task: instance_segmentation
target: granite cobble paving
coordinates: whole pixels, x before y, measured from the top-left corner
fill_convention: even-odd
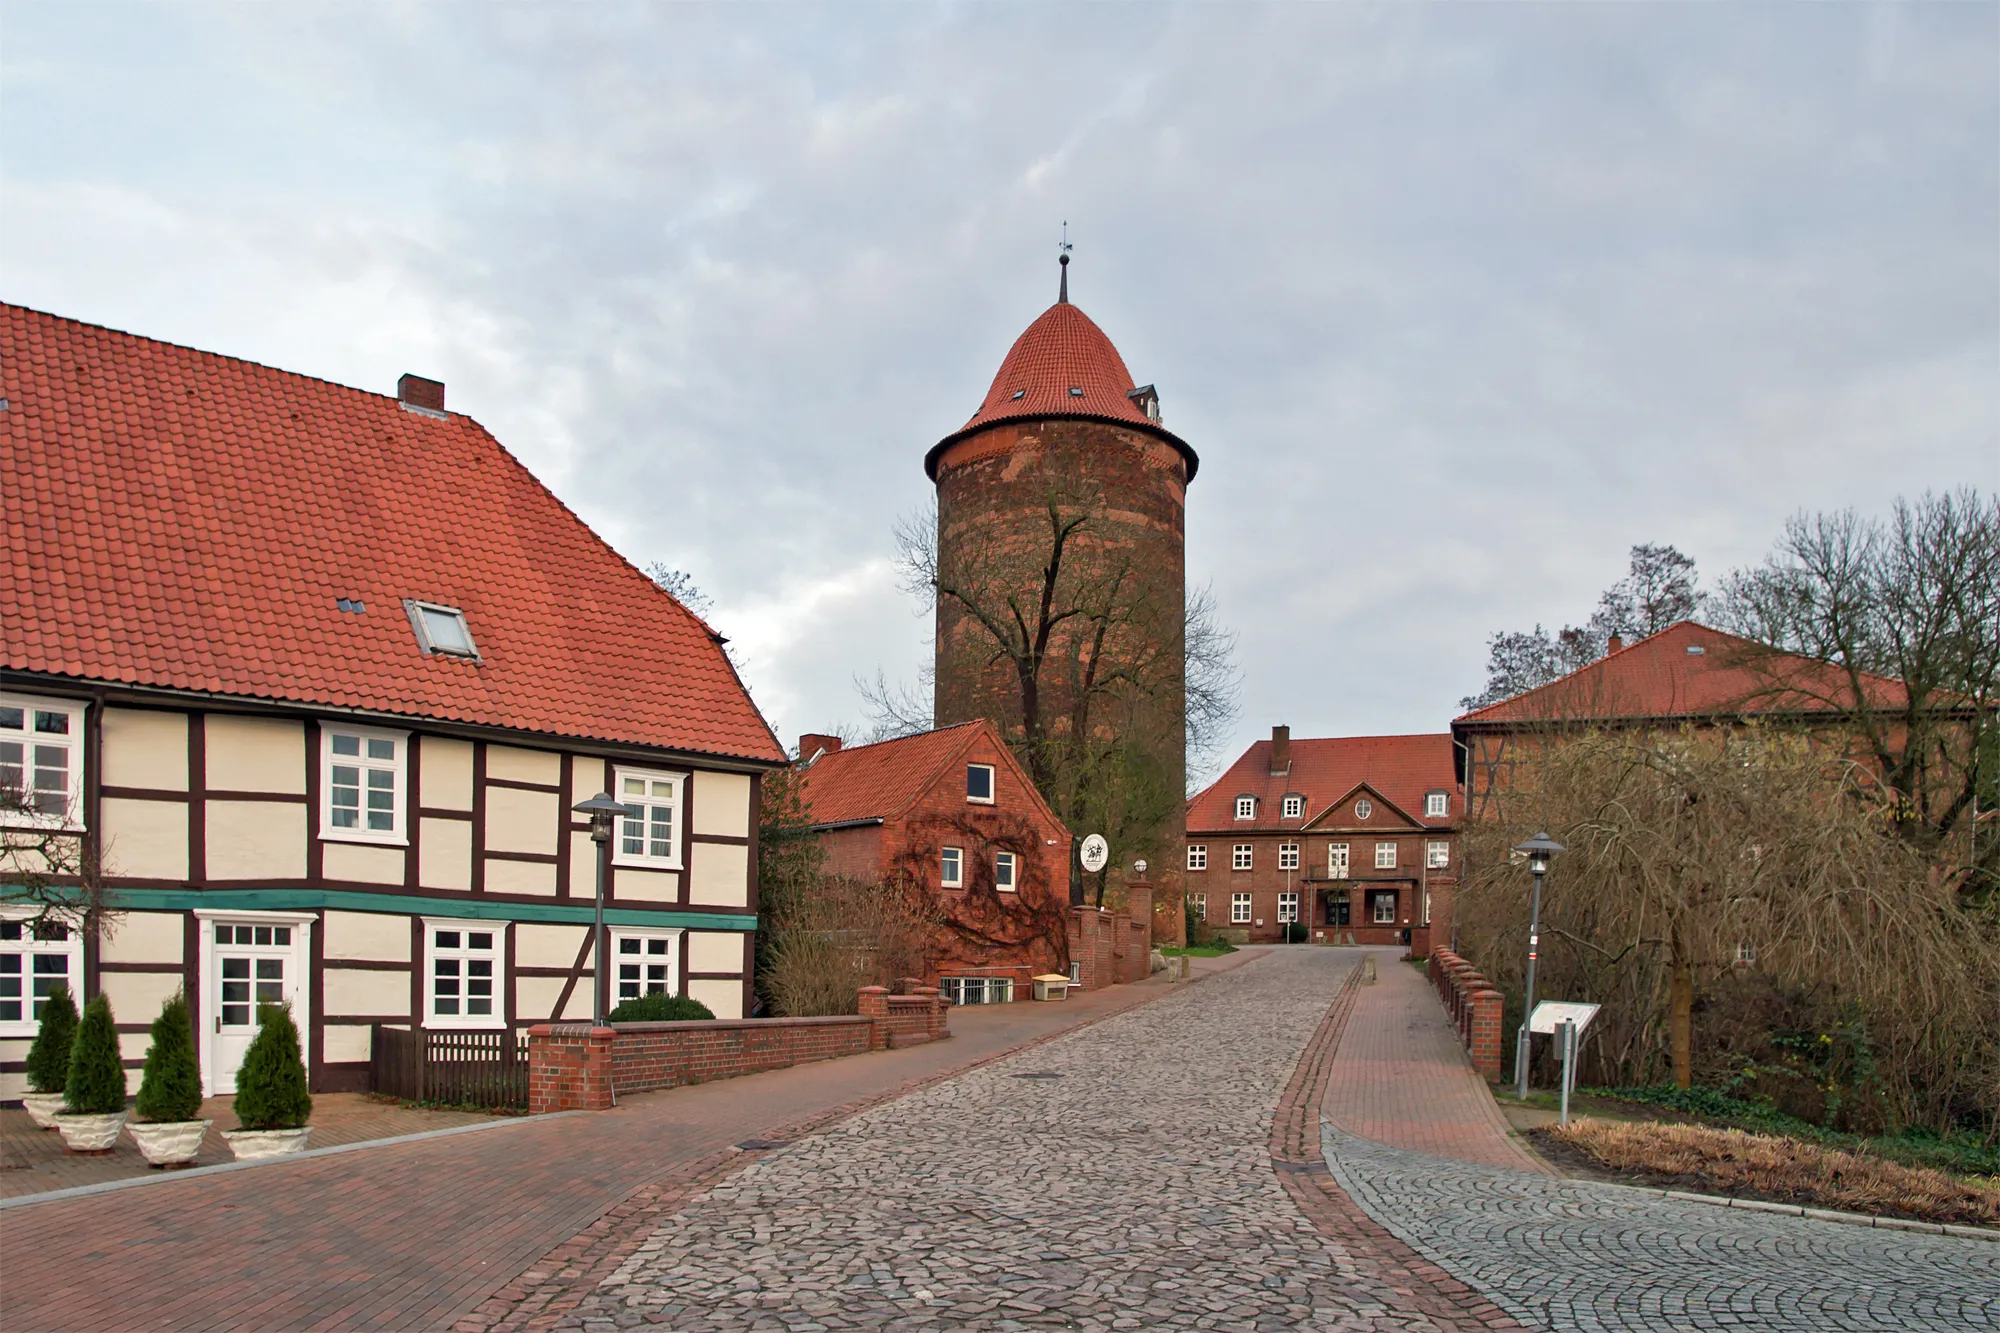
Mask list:
[[[877,1108],[771,1155],[688,1202],[557,1326],[602,1331],[648,1324],[695,1330],[1147,1328],[1432,1330],[1472,1325],[1410,1306],[1407,1276],[1314,1227],[1273,1170],[1274,1109],[1356,957],[1298,948]]]
[[[1900,1333],[2000,1329],[2000,1242],[1865,1227],[1674,1200],[1632,1189],[1454,1160],[1372,1142],[1327,1123],[1323,1128],[1324,1154],[1335,1184],[1388,1231],[1468,1284],[1484,1291],[1526,1327],[1581,1333],[1679,1333],[1720,1329]]]

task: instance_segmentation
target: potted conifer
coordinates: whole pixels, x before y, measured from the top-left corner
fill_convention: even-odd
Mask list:
[[[41,1008],[39,1029],[26,1057],[26,1074],[29,1090],[22,1100],[25,1109],[34,1123],[45,1131],[56,1129],[54,1117],[61,1109],[78,1019],[76,1006],[66,986],[58,984],[46,998]]]
[[[114,1018],[108,998],[100,993],[88,1002],[77,1028],[66,1083],[63,1109],[54,1119],[68,1152],[82,1154],[100,1154],[112,1151],[126,1116],[126,1080]]]
[[[312,1104],[296,1025],[288,1005],[263,1007],[259,1014],[259,1029],[237,1073],[234,1109],[241,1128],[223,1133],[237,1159],[241,1161],[303,1152],[310,1133],[308,1123]]]
[[[151,1040],[134,1109],[136,1118],[125,1127],[148,1162],[155,1167],[187,1165],[196,1157],[211,1121],[198,1118],[202,1099],[200,1078],[186,996],[177,991],[165,1004],[152,1026]]]

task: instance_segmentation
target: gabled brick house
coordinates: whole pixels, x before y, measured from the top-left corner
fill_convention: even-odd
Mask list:
[[[1278,726],[1269,740],[1256,742],[1213,784],[1188,804],[1185,861],[1190,906],[1212,930],[1240,942],[1278,942],[1289,934],[1317,943],[1402,944],[1421,957],[1432,939],[1448,935],[1452,896],[1457,880],[1457,836],[1464,805],[1454,775],[1450,735],[1291,739],[1288,727]]]
[[[147,1025],[176,988],[190,999],[206,1091],[229,1093],[261,1003],[288,1001],[298,1017],[314,1091],[367,1088],[373,1024],[504,1034],[550,1018],[589,1018],[594,986],[610,1001],[656,989],[691,995],[723,1017],[741,1016],[750,992],[756,909],[755,817],[761,776],[785,758],[709,628],[600,540],[474,420],[445,410],[443,385],[408,375],[390,397],[11,306],[0,306],[0,425],[10,466],[1,498],[9,575],[0,585],[0,781],[28,794],[31,822],[99,855],[115,921],[103,938],[33,938],[13,861],[0,872],[0,1096],[15,1096],[48,984],[111,997],[129,1070],[145,1051]],[[590,927],[599,851],[569,807],[604,789],[647,812],[622,824],[603,856],[612,969],[593,959]]]
[[[827,873],[871,881],[898,878],[933,897],[942,914],[924,979],[956,1003],[1001,1002],[1025,997],[1032,976],[1068,969],[1070,837],[990,721],[980,720],[849,749],[833,736],[806,735],[800,741],[801,798],[825,852]]]

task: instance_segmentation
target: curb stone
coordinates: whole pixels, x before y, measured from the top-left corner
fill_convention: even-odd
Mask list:
[[[1560,1178],[1631,1193],[1680,1201],[1810,1219],[1847,1225],[1947,1236],[2000,1243],[2000,1229],[1938,1223],[1837,1210],[1821,1209],[1769,1201],[1633,1185],[1566,1175]]]

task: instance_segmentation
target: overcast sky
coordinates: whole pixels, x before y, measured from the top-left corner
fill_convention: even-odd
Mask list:
[[[3,3],[0,18],[0,298],[386,393],[403,370],[431,375],[631,560],[685,568],[709,594],[779,735],[861,720],[855,675],[915,679],[930,624],[895,587],[891,523],[926,502],[923,452],[972,414],[1013,338],[1054,298],[1061,223],[1076,244],[1072,291],[1204,461],[1188,496],[1189,580],[1210,583],[1239,644],[1244,706],[1233,751],[1281,721],[1303,736],[1442,730],[1481,677],[1491,631],[1584,617],[1637,541],[1677,543],[1710,575],[1760,556],[1787,514],[2000,479],[2000,16],[1995,4],[1090,6],[118,5]]]

